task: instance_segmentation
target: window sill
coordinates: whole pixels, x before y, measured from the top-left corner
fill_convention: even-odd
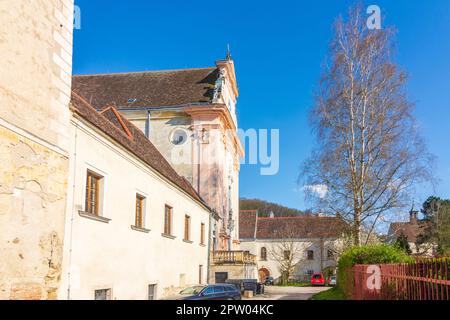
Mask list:
[[[89,219],[100,222],[104,223],[108,223],[112,220],[101,216],[96,215],[82,211],[80,211],[78,212],[81,217]]]
[[[184,239],[183,238],[183,242],[191,244],[193,243],[193,241]]]
[[[162,233],[161,235],[166,238],[173,240],[177,238],[174,236]]]
[[[152,230],[148,229],[145,228],[132,225],[131,224],[131,229],[135,231],[146,233],[148,233]]]

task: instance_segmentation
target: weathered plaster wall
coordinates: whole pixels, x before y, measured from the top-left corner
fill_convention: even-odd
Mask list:
[[[235,265],[229,264],[225,265],[213,265],[211,268],[209,283],[215,283],[215,274],[224,272],[228,274],[228,279],[258,279],[257,265],[249,265],[237,264]]]
[[[124,116],[145,133],[147,129],[150,135],[149,138],[165,158],[179,174],[187,179],[195,188],[195,182],[193,179],[193,170],[194,166],[193,159],[193,145],[195,142],[191,128],[192,119],[185,112],[169,111],[151,111],[150,116],[150,123],[148,126],[148,115],[146,110],[137,110],[135,111],[121,111]],[[174,130],[179,128],[182,129],[187,133],[188,139],[186,143],[180,146],[175,145],[171,143],[171,136]]]
[[[72,49],[73,0],[15,0],[11,1],[0,1],[0,20],[2,24],[0,31],[0,203],[0,299],[55,299],[61,273],[62,251],[68,170],[69,114],[68,105],[70,97]]]
[[[0,244],[1,248],[0,269],[0,299],[53,299],[60,280],[64,217],[67,174],[67,158],[43,146],[0,127]]]
[[[234,68],[232,61],[223,61],[219,63],[224,75],[221,92],[219,99],[210,106],[194,106],[174,108],[164,108],[156,110],[150,110],[150,118],[146,110],[122,110],[123,114],[144,132],[149,128],[149,138],[179,174],[185,177],[194,187],[208,204],[221,218],[215,227],[217,231],[217,250],[239,250],[238,225],[239,201],[239,157],[240,149],[236,142],[236,132],[230,132],[237,127],[236,106],[237,97],[233,89],[234,83]],[[181,146],[172,144],[170,140],[172,132],[178,128],[184,129],[189,137],[187,143]]]
[[[209,276],[209,283],[216,283],[216,273],[226,272],[228,275],[228,279],[258,279],[258,271],[256,265],[238,265],[228,264],[226,265],[215,265],[211,266],[211,272]]]
[[[175,169],[179,175],[184,177],[194,185],[193,176],[192,146],[195,142],[193,138],[193,134],[191,130],[191,125],[192,119],[184,113],[180,112],[175,113],[171,112],[151,112],[150,131],[150,139],[152,142]],[[171,140],[172,132],[177,129],[184,129],[188,137],[188,138],[185,144],[179,146],[172,144]]]
[[[15,1],[0,1],[0,19],[2,26],[0,33],[1,70],[0,77],[0,118],[62,149],[67,151],[68,139],[67,129],[69,116],[68,104],[70,99],[72,52],[73,0],[15,0]]]

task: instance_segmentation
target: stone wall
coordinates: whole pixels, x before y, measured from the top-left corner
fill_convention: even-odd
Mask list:
[[[0,244],[1,248],[0,271],[0,299],[55,299],[61,271],[61,262],[67,174],[67,157],[56,152],[31,140],[16,134],[0,126]]]
[[[68,173],[69,125],[69,109],[72,61],[73,0],[16,0],[12,1],[0,1],[0,20],[2,24],[0,31],[1,72],[0,77],[0,278],[0,299],[55,299],[61,275],[62,248]]]
[[[209,283],[215,283],[215,273],[228,273],[228,279],[258,279],[257,270],[257,266],[248,264],[249,265],[239,264],[234,265],[230,264],[225,265],[212,265],[210,273]]]

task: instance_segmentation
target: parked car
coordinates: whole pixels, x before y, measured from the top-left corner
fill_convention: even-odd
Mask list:
[[[271,276],[269,276],[265,278],[264,285],[274,285],[274,278]]]
[[[256,294],[259,295],[264,294],[265,292],[265,285],[262,283],[257,283],[257,290]]]
[[[324,275],[321,273],[315,273],[317,274],[313,274],[311,278],[311,285],[314,286],[325,286],[325,282],[326,283]]]
[[[332,275],[334,276],[330,276],[328,280],[328,285],[331,286],[335,286],[336,284],[336,276]]]
[[[243,287],[244,291],[252,291],[254,296],[257,294],[258,282],[256,279],[247,279],[243,281]]]
[[[235,286],[242,294],[244,291],[243,282],[246,280],[240,279],[228,279],[224,282],[227,284],[231,284]]]
[[[241,300],[241,294],[234,284],[212,284],[210,285],[201,285],[189,287],[181,291],[177,300]]]

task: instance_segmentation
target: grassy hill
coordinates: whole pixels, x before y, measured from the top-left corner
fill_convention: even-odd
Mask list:
[[[305,214],[303,211],[295,209],[285,207],[281,205],[257,199],[250,199],[240,198],[240,210],[258,210],[260,217],[265,217],[269,216],[270,212],[274,213],[276,217],[283,216],[297,216]]]

